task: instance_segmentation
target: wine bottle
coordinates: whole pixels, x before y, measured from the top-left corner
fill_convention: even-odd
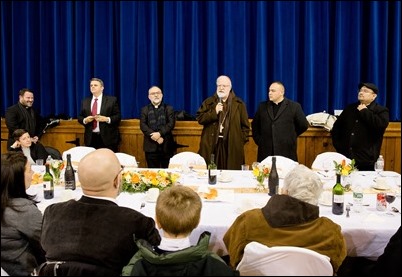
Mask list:
[[[271,196],[277,194],[278,192],[279,182],[279,178],[276,165],[276,157],[274,156],[273,155],[272,160],[271,169],[269,174],[268,181],[268,186],[269,190],[268,194]]]
[[[336,183],[333,188],[332,191],[333,196],[332,197],[332,213],[336,215],[342,215],[344,211],[344,189],[341,183],[341,176],[342,175],[338,174],[336,176]]]
[[[213,185],[215,185],[217,181],[217,166],[214,161],[214,154],[211,154],[211,158],[210,162],[208,166],[208,184]]]
[[[49,167],[50,165],[46,163],[45,168],[46,166],[46,171],[43,177],[43,186],[44,198],[46,199],[50,199],[54,198],[54,188],[53,177],[50,173],[49,171]]]
[[[74,170],[72,166],[71,159],[71,154],[67,154],[67,163],[65,171],[64,179],[65,181],[65,189],[69,189],[74,190],[76,189],[76,183]]]

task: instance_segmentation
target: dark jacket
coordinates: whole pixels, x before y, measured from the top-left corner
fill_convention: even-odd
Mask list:
[[[149,104],[141,108],[140,127],[141,131],[143,132],[144,136],[143,148],[144,152],[155,152],[159,145],[157,142],[151,139],[150,134],[154,132],[160,132],[161,136],[164,140],[163,145],[162,143],[164,153],[169,153],[167,154],[173,155],[175,150],[174,144],[174,140],[172,132],[175,126],[175,122],[176,122],[174,110],[172,106],[162,103],[165,109],[166,125],[161,128],[157,130],[153,130],[149,125],[149,120],[148,116],[150,109],[153,109],[152,104]]]
[[[100,114],[103,116],[110,117],[110,124],[106,122],[99,122],[100,135],[105,146],[111,146],[118,145],[120,141],[119,125],[121,121],[121,115],[119,106],[116,97],[103,94],[102,99]],[[84,142],[86,146],[90,146],[92,138],[92,122],[84,125],[83,121],[86,117],[91,115],[91,102],[93,95],[84,99],[81,104],[81,110],[78,116],[78,122],[85,127]]]
[[[233,270],[216,254],[208,250],[210,236],[210,232],[204,232],[200,237],[197,245],[174,252],[166,252],[162,254],[159,254],[153,250],[151,245],[146,241],[140,239],[136,241],[139,251],[133,256],[128,265],[123,268],[122,276],[237,276],[239,275],[238,271]]]
[[[43,159],[44,163],[49,155],[45,147],[39,142],[36,143],[32,143],[30,147],[30,152],[31,158],[35,161],[38,159]],[[22,152],[22,151],[21,147],[15,148],[8,147],[8,151]]]
[[[380,154],[381,147],[384,133],[389,123],[389,110],[373,101],[367,108],[360,111],[357,108],[359,101],[346,107],[335,122],[331,132],[333,144],[337,152],[342,154],[351,159],[355,159],[357,168],[361,170],[374,170],[374,164]]]
[[[116,276],[120,274],[123,266],[127,264],[132,256],[137,252],[138,248],[133,240],[133,234],[139,238],[145,239],[157,246],[160,242],[160,236],[158,230],[156,229],[154,220],[130,208],[122,207],[111,201],[82,196],[80,200],[71,200],[50,205],[45,210],[43,217],[43,222],[41,238],[41,244],[46,253],[46,259],[49,261],[74,261],[90,265],[99,266],[113,271]]]
[[[24,111],[25,107],[19,102],[18,103],[8,108],[5,113],[5,122],[7,127],[9,131],[8,138],[7,147],[9,147],[14,143],[14,139],[12,135],[16,129],[23,129],[27,131],[31,137],[37,136],[40,137],[45,125],[45,121],[40,115],[33,107],[28,109],[28,110],[33,116],[31,128],[27,121],[26,113]]]
[[[241,165],[245,163],[244,144],[249,141],[250,125],[248,119],[248,115],[245,103],[240,98],[236,97],[232,89],[233,98],[230,109],[231,109],[229,117],[229,125],[227,138],[228,142],[228,147],[227,151],[228,155],[227,162],[227,169],[237,170],[241,170]],[[196,116],[198,123],[204,126],[201,135],[200,146],[198,152],[206,161],[209,165],[211,154],[217,142],[218,128],[219,123],[215,108],[219,101],[218,95],[214,94],[214,95],[206,99],[198,110]]]
[[[286,157],[298,162],[297,155],[297,137],[307,130],[309,126],[309,124],[303,111],[300,104],[285,98],[282,103],[276,115],[273,114],[273,102],[269,101],[261,102],[255,115],[252,122],[252,132],[253,138],[258,147],[257,161],[260,162],[267,157],[277,155]]]

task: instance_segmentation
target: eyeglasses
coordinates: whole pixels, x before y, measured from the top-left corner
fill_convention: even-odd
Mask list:
[[[114,180],[115,180],[119,177],[120,173],[124,170],[125,166],[124,165],[120,165],[121,167],[121,168],[117,174]]]
[[[161,95],[163,93],[159,92],[152,92],[148,94],[151,96]]]

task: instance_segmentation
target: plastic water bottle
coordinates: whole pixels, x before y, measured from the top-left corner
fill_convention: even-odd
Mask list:
[[[49,165],[50,166],[53,159],[52,159],[51,155],[47,155],[49,156],[47,157],[45,165]]]
[[[358,213],[362,212],[363,196],[363,189],[360,185],[356,185],[353,190],[353,210],[357,213]]]
[[[375,171],[378,172],[382,172],[384,169],[384,162],[385,164],[384,160],[383,155],[379,155],[379,156],[375,164]]]

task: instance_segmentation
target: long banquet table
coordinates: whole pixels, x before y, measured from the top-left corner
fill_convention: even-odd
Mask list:
[[[180,173],[179,183],[197,189],[211,187],[218,189],[218,198],[213,200],[203,200],[203,206],[200,225],[192,232],[190,239],[192,243],[196,243],[201,233],[205,231],[211,232],[210,249],[221,255],[226,255],[227,251],[223,241],[224,234],[239,214],[249,209],[263,207],[269,199],[267,192],[254,192],[257,182],[250,171],[230,170],[220,171],[221,175],[226,175],[224,180],[219,175],[217,185],[209,185],[202,171],[194,170]],[[342,215],[333,215],[329,205],[320,205],[320,216],[328,217],[341,226],[347,245],[348,256],[360,256],[376,260],[383,251],[390,238],[394,234],[401,224],[401,214],[392,212],[376,210],[376,190],[372,188],[379,174],[375,172],[356,172],[365,191],[362,212],[358,213],[351,208],[350,217],[346,217],[346,212]],[[119,205],[135,209],[148,216],[155,217],[155,203],[147,201],[146,193],[137,193],[131,194],[122,192],[117,199]],[[47,200],[43,199],[42,185],[32,185],[28,192],[36,194],[41,202],[37,205],[42,212],[49,204],[68,200],[72,198],[79,199],[82,194],[80,186],[74,191],[67,191],[62,187],[56,187],[54,199]],[[397,198],[391,205],[401,211],[401,199],[400,195],[401,175],[394,172],[384,172],[387,183],[391,189],[397,191]],[[324,184],[324,189],[329,190],[335,182],[335,176],[326,176],[322,173],[318,173]],[[345,205],[353,202],[352,193],[345,193]],[[283,179],[280,179],[280,186],[282,186]],[[141,208],[144,202],[145,206]]]

